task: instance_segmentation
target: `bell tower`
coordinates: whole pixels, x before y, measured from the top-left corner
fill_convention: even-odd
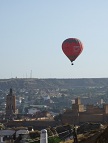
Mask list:
[[[10,91],[6,98],[6,116],[10,116],[14,114],[16,110],[16,97],[13,93],[12,88],[10,88]]]

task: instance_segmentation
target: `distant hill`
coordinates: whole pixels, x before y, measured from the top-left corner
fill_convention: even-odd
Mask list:
[[[0,90],[5,90],[11,88],[11,87],[15,89],[29,89],[27,88],[32,89],[58,89],[56,88],[63,89],[70,89],[74,87],[74,88],[81,87],[99,87],[108,86],[108,78],[87,78],[71,79],[55,79],[57,78],[53,79],[54,78],[45,79],[29,78],[25,79],[27,78],[22,79],[24,78],[13,78],[9,79],[0,79]]]

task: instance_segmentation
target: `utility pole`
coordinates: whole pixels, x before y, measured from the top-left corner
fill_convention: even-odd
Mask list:
[[[78,143],[77,135],[76,126],[74,125],[73,131],[73,135],[74,143]]]
[[[31,69],[30,78],[32,78],[32,71]]]

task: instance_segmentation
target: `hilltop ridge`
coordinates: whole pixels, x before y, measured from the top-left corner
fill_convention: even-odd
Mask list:
[[[24,89],[28,88],[35,89],[33,88],[37,89],[41,89],[46,88],[51,89],[49,88],[53,89],[57,89],[57,88],[61,89],[65,88],[66,89],[72,89],[74,87],[101,87],[108,86],[108,78],[83,78],[69,79],[65,79],[49,78],[44,79],[32,78],[13,78],[9,79],[0,79],[0,89],[3,90],[9,89],[11,87],[15,89],[26,88]]]

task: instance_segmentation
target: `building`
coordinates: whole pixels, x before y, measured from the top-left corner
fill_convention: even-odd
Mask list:
[[[75,101],[74,105],[73,103],[72,105],[72,109],[66,110],[62,115],[62,123],[77,124],[83,123],[86,122],[94,122],[105,123],[107,122],[108,124],[108,104],[104,104],[102,108],[101,108],[97,106],[92,105],[88,105],[85,107],[82,103],[81,105],[81,101],[80,98],[76,98]]]
[[[6,116],[9,117],[13,115],[14,113],[15,115],[16,109],[16,97],[13,93],[12,88],[11,88],[9,93],[6,97]]]
[[[28,114],[35,114],[41,111],[35,108],[31,108],[29,109],[28,110]]]
[[[76,103],[72,104],[72,110],[75,112],[84,112],[84,106],[85,105],[81,104],[81,99],[79,97],[75,99],[75,102]]]

